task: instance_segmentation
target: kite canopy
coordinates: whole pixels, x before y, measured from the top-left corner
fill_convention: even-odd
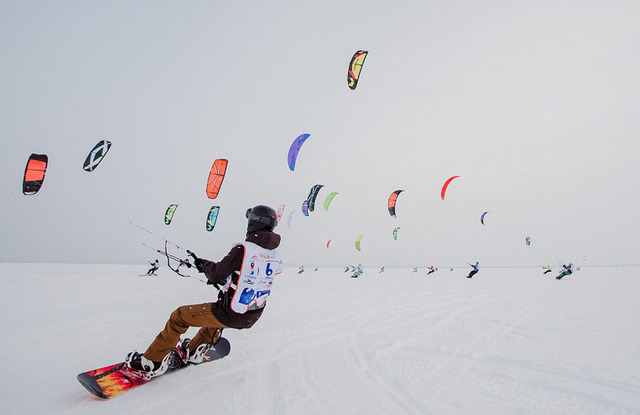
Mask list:
[[[219,206],[212,206],[208,213],[206,223],[206,230],[210,232],[214,229],[218,216],[220,208]]]
[[[394,228],[393,232],[393,236],[394,240],[397,240],[398,236],[398,232],[400,228],[401,227],[398,227]]]
[[[29,158],[26,166],[23,181],[23,194],[28,195],[34,195],[39,191],[43,183],[48,162],[48,155],[37,154],[33,153]]]
[[[362,237],[362,235],[360,235],[356,238],[355,242],[355,246],[358,251],[361,251],[361,247],[360,245]]]
[[[217,197],[221,187],[227,170],[228,160],[224,159],[216,159],[213,164],[210,171],[207,183],[206,192],[208,199],[214,199]]]
[[[480,220],[481,220],[482,225],[485,225],[484,221],[485,217],[488,213],[491,213],[488,211],[484,211],[486,212],[482,213]]]
[[[448,187],[452,181],[461,176],[452,176],[445,182],[441,190],[441,199],[443,200],[445,199],[445,195]]]
[[[112,144],[111,142],[106,140],[102,140],[97,143],[90,152],[87,156],[84,162],[83,167],[84,171],[90,172],[97,168],[100,163],[109,150]]]
[[[165,225],[169,225],[171,222],[173,218],[175,212],[178,206],[177,204],[171,204],[166,210],[164,219]]]
[[[334,197],[339,193],[337,192],[331,192],[325,199],[323,204],[325,212],[326,211],[328,211],[329,206]]]
[[[305,216],[309,216],[308,201],[306,200],[302,202],[302,206],[301,207],[302,211]]]
[[[369,51],[358,50],[353,56],[349,64],[348,72],[347,77],[348,85],[351,90],[355,90],[357,85],[364,62]]]
[[[288,228],[291,228],[291,221],[293,216],[295,212],[295,210],[292,210],[289,214],[287,218],[287,224]]]
[[[313,212],[315,208],[315,202],[318,194],[320,190],[324,185],[319,184],[315,184],[310,190],[309,194],[307,198],[307,203],[309,212]]]
[[[326,248],[329,248],[331,241],[332,240],[328,240],[326,244]]]
[[[392,217],[396,217],[395,209],[397,201],[397,199],[400,193],[404,191],[405,190],[395,190],[390,196],[388,200],[388,208],[389,212]]]
[[[529,246],[530,246],[531,242],[531,239],[528,235],[525,239],[526,245]]]
[[[283,203],[281,206],[280,204],[277,210],[277,221],[280,222],[281,222],[282,217],[285,209],[285,205]]]
[[[291,171],[294,171],[298,154],[302,145],[310,136],[310,134],[302,134],[295,139],[292,143],[289,149],[288,156],[288,164]]]

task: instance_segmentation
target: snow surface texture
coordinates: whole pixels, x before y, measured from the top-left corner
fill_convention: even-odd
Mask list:
[[[0,400],[3,414],[174,414],[178,413],[267,414],[640,414],[640,300],[640,269],[632,267],[609,268],[587,267],[560,281],[536,268],[483,269],[472,279],[465,278],[469,269],[442,270],[427,277],[425,268],[414,274],[410,269],[366,269],[361,278],[353,279],[341,269],[308,270],[300,276],[292,267],[279,276],[264,316],[251,330],[224,332],[233,345],[231,355],[216,363],[190,368],[158,379],[111,401],[99,401],[88,394],[76,380],[77,373],[122,360],[130,349],[145,350],[176,306],[211,301],[215,290],[195,280],[183,279],[162,268],[157,277],[139,277],[147,268],[127,265],[6,264],[0,264],[0,326],[3,331]]]

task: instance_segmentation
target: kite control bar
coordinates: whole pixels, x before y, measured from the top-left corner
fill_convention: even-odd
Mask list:
[[[200,264],[201,259],[196,256],[196,254],[189,250],[186,250],[189,256],[190,255],[194,260],[194,264],[200,273],[205,271],[199,267],[199,262]],[[218,290],[220,290],[220,286],[216,283],[212,282],[207,278],[207,284],[212,285]]]
[[[164,241],[164,251],[158,249],[154,249],[160,254],[164,255],[167,259],[167,267],[180,276],[185,277],[192,278],[209,284],[208,279],[205,280],[189,275],[182,274],[179,269],[183,265],[190,269],[192,266],[187,259],[184,260],[179,257],[168,252],[168,243],[177,248],[185,251],[194,258],[194,261],[199,260],[195,254],[189,250],[179,246],[174,243],[131,221],[129,221],[130,224]],[[177,267],[174,268],[171,263],[172,260],[179,263]],[[143,245],[153,249],[152,247],[143,243]],[[198,268],[197,264],[195,268]]]

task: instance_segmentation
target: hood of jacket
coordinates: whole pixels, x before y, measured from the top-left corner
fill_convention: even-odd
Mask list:
[[[280,235],[268,230],[257,230],[259,231],[251,232],[247,233],[246,241],[254,243],[266,249],[276,249],[280,245],[281,237]]]

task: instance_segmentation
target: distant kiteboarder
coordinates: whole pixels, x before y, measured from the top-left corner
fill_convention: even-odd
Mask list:
[[[476,274],[479,272],[479,263],[477,260],[475,264],[472,264],[468,263],[472,268],[472,269],[467,277],[467,278],[471,278]]]
[[[358,278],[361,274],[362,276],[363,271],[362,266],[363,265],[359,264],[355,267],[353,274],[352,274],[351,278]]]
[[[418,268],[416,267],[414,267],[412,271],[414,273],[418,271]]]
[[[427,275],[429,275],[437,271],[437,268],[433,267],[435,266],[431,266],[427,268],[429,269],[429,271]]]
[[[559,275],[555,278],[559,280],[568,275],[571,275],[573,272],[573,264],[571,263],[567,264],[569,265],[564,265],[563,263],[563,269]]]
[[[381,273],[385,271],[385,267],[383,265],[383,268],[382,266],[378,272],[379,273]]]
[[[552,272],[552,267],[549,265],[545,265],[547,266],[543,267],[544,271],[543,274],[547,274],[551,272]]]
[[[144,275],[152,275],[156,276],[157,275],[156,272],[159,268],[159,263],[158,259],[155,259],[155,261],[150,263],[150,264],[152,268],[148,270],[146,274]]]
[[[304,273],[305,269],[304,270],[304,266],[300,266],[298,272],[298,274],[300,274]]]

